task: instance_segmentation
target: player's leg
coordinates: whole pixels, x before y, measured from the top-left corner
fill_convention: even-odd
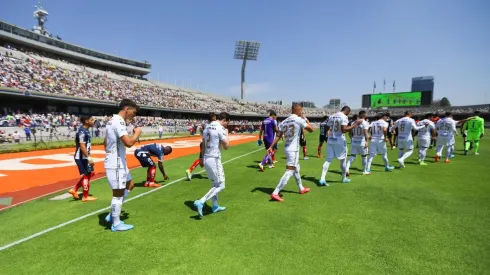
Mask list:
[[[384,142],[382,142],[378,144],[378,148],[377,149],[378,153],[382,155],[383,160],[385,167],[385,171],[390,171],[394,169],[394,167],[389,165],[389,161],[387,152],[386,143]],[[400,142],[399,139],[398,142]]]
[[[200,199],[200,201],[203,205],[207,200],[211,199],[212,201],[212,212],[214,213],[225,210],[227,208],[219,206],[218,201],[218,193],[225,189],[225,177],[223,167],[220,159],[218,158],[210,158],[209,161],[213,161],[216,163],[214,165],[215,171],[212,172],[215,174],[215,181],[213,182],[213,186],[210,190],[204,197]]]
[[[79,181],[77,182],[73,188],[68,191],[68,193],[72,195],[74,199],[79,199],[78,190],[82,185],[84,177],[84,176],[87,172],[84,166],[82,165],[81,160],[77,159],[76,158],[75,162],[78,168],[80,177]]]
[[[322,167],[322,173],[320,179],[319,184],[323,186],[328,186],[327,182],[326,181],[326,176],[328,172],[329,167],[331,162],[335,156],[335,152],[332,144],[327,143],[326,150],[326,160],[324,163]]]
[[[272,164],[272,160],[271,155],[267,150],[270,146],[271,144],[266,140],[264,140],[264,146],[266,150],[266,153],[263,159],[259,165],[259,170],[263,172],[264,170],[264,166],[266,163],[270,163],[271,166]]]
[[[363,173],[363,175],[369,175],[371,172],[371,167],[374,157],[377,153],[377,147],[376,142],[371,142],[369,145],[369,155],[367,159],[366,167]]]
[[[146,187],[151,187],[149,188],[155,187],[159,187],[162,185],[160,184],[155,183],[156,169],[156,164],[155,166],[154,162],[152,166],[147,166],[147,180],[145,184]]]
[[[445,162],[448,163],[451,161],[449,160],[451,156],[452,152],[452,147],[453,149],[454,144],[448,144],[450,145],[446,146],[446,154],[445,158],[446,156]]]
[[[92,167],[87,160],[82,159],[81,161],[83,166],[85,166],[86,174],[84,174],[82,179],[83,194],[82,201],[84,202],[93,201],[97,200],[97,198],[92,196],[89,196],[90,184],[90,180],[92,172]]]
[[[320,158],[321,158],[321,152],[323,144],[324,139],[323,136],[320,135],[319,138],[319,144],[317,148],[317,157]]]
[[[275,189],[271,195],[271,199],[278,201],[283,201],[283,200],[279,195],[280,191],[286,186],[289,180],[294,174],[296,170],[295,166],[299,159],[299,152],[289,152],[285,151],[287,161],[286,166],[286,170]]]
[[[387,134],[387,138],[388,138],[390,145],[390,147],[393,151],[394,147],[393,139],[393,135],[390,130]]]
[[[113,197],[111,201],[111,218],[112,224],[111,229],[113,232],[120,231],[124,231],[132,229],[135,226],[126,224],[120,220],[120,215],[122,210],[122,206],[124,198],[124,194],[127,187],[127,169],[106,169],[107,177],[109,183],[113,192]]]
[[[349,159],[346,164],[346,175],[347,177],[350,176],[350,167],[354,161],[355,161],[357,152],[355,147],[353,146],[352,145],[351,151],[352,151]]]
[[[295,167],[296,168],[293,174],[293,176],[297,184],[299,191],[300,194],[304,194],[309,192],[310,190],[310,188],[306,188],[303,186],[300,174],[300,166],[299,162],[298,162]]]
[[[273,148],[272,158],[272,162],[273,164],[277,163],[276,156],[276,152],[277,154],[278,147],[277,143],[273,146],[272,150]]]
[[[338,159],[340,163],[340,167],[342,174],[342,183],[348,183],[352,181],[347,177],[347,169],[346,164],[348,153],[347,147],[347,143],[345,141],[344,144],[337,144],[335,147],[335,155],[337,159]]]
[[[405,141],[404,142],[404,147],[406,151],[405,152],[399,160],[398,160],[401,166],[404,167],[405,167],[404,163],[406,159],[412,155],[413,151],[413,140],[407,140]]]
[[[186,174],[189,181],[192,179],[192,173],[195,168],[202,163],[199,162],[202,157],[202,152],[200,152],[199,157],[197,160],[195,160],[189,168],[189,169],[186,170]],[[200,149],[202,145],[202,141],[199,146]]]
[[[306,137],[303,137],[305,138],[300,141],[300,145],[302,146],[303,158],[305,160],[307,160],[308,159],[307,154],[307,144]]]

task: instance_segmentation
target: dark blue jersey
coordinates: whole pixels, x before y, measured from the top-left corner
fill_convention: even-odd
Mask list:
[[[147,152],[152,156],[157,157],[159,162],[161,162],[163,161],[164,153],[164,147],[160,144],[153,143],[151,144],[145,145],[139,148],[139,151],[142,152]]]
[[[76,150],[74,158],[77,159],[87,159],[83,154],[80,148],[80,143],[85,143],[86,148],[89,155],[90,155],[91,145],[91,139],[89,131],[82,126],[78,129],[75,139],[76,145]]]
[[[328,131],[329,127],[326,121],[322,122],[321,122],[319,126],[320,126],[320,136],[326,136]]]

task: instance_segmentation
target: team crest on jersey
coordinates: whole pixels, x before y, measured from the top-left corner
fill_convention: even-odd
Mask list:
[[[125,126],[125,123],[122,121],[120,121],[120,124],[124,126]]]

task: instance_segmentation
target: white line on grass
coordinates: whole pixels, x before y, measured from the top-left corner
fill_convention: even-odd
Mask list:
[[[27,237],[8,244],[4,246],[0,247],[0,251],[2,251],[40,236],[73,223],[102,212],[110,209],[110,207],[106,207],[101,209],[100,209],[79,217],[71,220],[52,227],[31,235]],[[184,177],[179,179],[178,179],[160,187],[152,189],[149,191],[140,194],[130,198],[123,202],[126,203],[136,199],[147,195],[157,191],[161,189],[179,182],[188,178]],[[265,149],[261,148],[250,152],[223,162],[225,164],[252,154]],[[195,174],[200,174],[206,170],[201,170]]]

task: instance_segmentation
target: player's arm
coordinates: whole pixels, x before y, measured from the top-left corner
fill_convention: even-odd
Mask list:
[[[134,128],[134,135],[130,137],[129,138],[125,124],[121,120],[120,125],[116,125],[116,130],[118,135],[121,140],[121,141],[127,148],[131,147],[135,144],[139,137],[141,133],[141,128],[137,127],[138,128]]]
[[[223,129],[220,131],[219,132],[219,137],[220,143],[222,147],[224,150],[228,150],[229,146],[229,140],[227,136],[227,130]]]
[[[87,159],[89,162],[91,166],[92,164],[93,166],[94,162],[88,153],[88,151],[86,145],[88,138],[85,134],[81,133],[80,133],[79,137],[80,143],[79,141],[80,147],[80,149],[82,153]]]
[[[341,127],[341,128],[342,133],[346,133],[349,132],[360,124],[361,120],[357,120],[350,126],[346,125],[349,123],[347,121],[343,121]]]
[[[160,170],[165,180],[168,180],[169,179],[165,172],[164,168],[163,161],[160,161],[159,159],[158,164],[159,170]]]
[[[272,152],[272,148],[274,147],[283,136],[283,132],[281,131],[279,131],[279,132],[274,140],[270,146],[267,150],[268,152]]]
[[[303,117],[305,121],[305,125],[302,126],[304,126],[303,130],[305,130],[310,133],[312,133],[314,129],[313,126],[312,126],[307,118],[303,116]]]
[[[259,132],[259,136],[258,140],[262,140],[262,137],[264,129],[264,123],[262,123],[261,128]]]
[[[387,134],[387,130],[388,128],[387,127],[383,127],[383,131],[385,139],[385,142],[389,141],[388,140]]]
[[[417,125],[413,119],[412,121],[412,130],[413,128],[416,132],[417,131],[424,128],[429,124],[427,123],[422,124],[419,126]]]
[[[367,149],[368,145],[368,141],[370,140],[369,134],[368,132],[369,132],[367,128],[365,129],[364,130],[364,135],[366,142],[365,148],[366,147]]]
[[[485,131],[484,124],[484,119],[482,118],[480,118],[481,124],[481,129],[480,131],[481,135],[479,136],[483,137]]]

